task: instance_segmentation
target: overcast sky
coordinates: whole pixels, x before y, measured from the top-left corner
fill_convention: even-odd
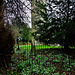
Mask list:
[[[29,21],[27,22],[31,29],[32,26],[31,26],[31,10],[30,9],[31,9],[31,3],[28,0],[22,0],[22,2],[24,2],[26,6],[28,6],[26,7],[24,6],[24,9],[26,11],[28,17],[29,16],[29,18],[28,19]],[[58,8],[53,8],[53,10],[56,10],[59,11]],[[52,8],[53,6],[56,6],[55,4],[52,4]],[[73,2],[75,2],[75,0],[72,0]],[[60,16],[56,14],[57,16]],[[59,1],[59,0],[56,0]],[[27,7],[29,7],[27,8]],[[71,8],[73,8],[71,7]],[[28,9],[28,8],[30,8]]]
[[[31,3],[28,0],[22,0],[22,2],[24,2],[26,6],[24,6],[24,9],[27,14],[28,18],[29,21],[27,22],[30,28],[33,27],[31,26],[31,10],[30,10],[31,9]],[[28,6],[26,7],[26,6]],[[27,7],[29,7],[27,8]],[[29,9],[28,9],[29,8]]]

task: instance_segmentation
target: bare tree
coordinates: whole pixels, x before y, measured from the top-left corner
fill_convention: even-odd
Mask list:
[[[27,11],[30,5],[28,5],[31,3],[29,2],[31,1],[27,0],[29,3],[29,4],[27,4],[24,2],[20,0],[5,0],[4,3],[4,16],[5,22],[9,24],[10,23],[12,22],[13,18],[17,18],[18,20],[18,18],[23,22],[28,23],[30,18],[31,17],[27,14],[26,10]]]

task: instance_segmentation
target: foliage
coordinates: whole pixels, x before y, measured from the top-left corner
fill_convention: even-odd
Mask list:
[[[75,25],[74,19],[75,15],[74,13],[75,11],[73,7],[75,6],[74,2],[70,1],[71,0],[63,1],[65,0],[59,1],[55,0],[55,1],[53,0],[52,1],[48,1],[47,4],[45,4],[39,1],[37,4],[37,7],[36,12],[37,10],[36,14],[37,13],[36,21],[35,22],[35,28],[36,30],[34,34],[35,38],[36,39],[40,41],[42,41],[46,43],[44,44],[53,43],[58,43],[65,46],[64,47],[67,51],[66,47],[68,47],[74,44],[75,43],[75,39],[74,38],[75,33],[74,31],[75,27],[74,23]],[[37,18],[38,16],[39,18],[38,20]],[[70,8],[71,7],[73,8]]]
[[[16,40],[18,38],[19,40],[18,36],[19,37],[23,38],[18,41],[23,42],[24,45],[24,42],[27,42],[31,40],[31,28],[29,28],[27,24],[23,22],[22,23],[20,19],[18,20],[14,19],[13,24],[13,26],[10,26],[14,33],[14,36]],[[16,23],[15,24],[15,22],[16,22]],[[20,22],[20,23],[19,24],[19,22]]]
[[[74,67],[74,63],[75,61],[72,61],[71,58],[70,60],[67,55],[63,56],[60,52],[60,54],[54,54],[57,52],[52,51],[54,50],[50,51],[50,54],[49,52],[45,50],[46,51],[41,51],[41,54],[37,54],[36,56],[34,55],[30,55],[30,50],[27,51],[27,50],[23,53],[25,54],[21,53],[22,54],[17,56],[17,53],[15,57],[13,56],[12,58],[14,59],[11,61],[15,62],[11,64],[11,70],[9,69],[7,70],[7,74],[17,74],[15,73],[19,74],[17,73],[22,74],[29,74],[27,75],[36,74],[44,74],[57,75],[61,75],[59,74],[64,75],[65,75],[70,73],[70,75],[72,71],[73,72],[72,70],[74,69],[71,67]],[[49,54],[45,55],[47,54],[43,55],[42,53],[45,53],[46,52]],[[54,60],[59,60],[60,62],[59,63]],[[71,64],[67,64],[69,63],[69,59],[70,61]],[[63,61],[64,64],[62,64]],[[59,66],[63,65],[62,66],[62,67]],[[62,72],[60,72],[61,69]],[[64,58],[63,60],[61,59]],[[59,71],[58,69],[59,67]],[[18,58],[15,58],[16,57]]]
[[[38,3],[38,8],[37,8],[38,12],[37,10],[38,14],[36,14],[41,16],[39,17],[38,15],[39,19],[36,19],[35,23],[35,27],[36,31],[34,34],[35,39],[40,40],[38,41],[42,41],[46,43],[47,41],[46,42],[46,37],[45,33],[47,29],[49,24],[46,22],[50,22],[48,20],[47,14],[46,7],[44,4],[40,3]],[[39,11],[38,9],[39,8]],[[43,11],[42,12],[42,10],[43,10]],[[48,24],[48,25],[47,26],[47,24]],[[35,38],[35,36],[36,36],[36,37]]]
[[[22,36],[21,34],[22,40],[23,42],[27,42],[31,40],[30,36],[31,38],[31,32],[30,34],[31,29],[29,27],[25,26],[23,29],[22,34],[21,32]]]

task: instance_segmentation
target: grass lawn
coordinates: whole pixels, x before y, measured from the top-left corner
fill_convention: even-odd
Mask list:
[[[47,46],[50,48],[56,48],[56,50],[50,50],[52,49],[46,50],[39,50],[40,48],[40,46],[36,46],[37,50],[38,49],[35,54],[35,56],[33,52],[33,54],[31,54],[31,50],[27,50],[23,49],[24,47],[23,45],[20,45],[20,50],[18,50],[14,49],[16,50],[15,53],[15,55],[14,53],[11,60],[13,61],[9,64],[9,68],[6,70],[2,68],[0,69],[0,73],[3,75],[75,75],[75,60],[73,59],[68,58],[68,55],[64,54],[64,55],[57,51],[57,47],[51,46]],[[24,46],[26,47],[28,46]]]
[[[54,46],[42,45],[36,45],[35,48],[38,49],[44,49],[57,48],[63,48],[63,46]],[[20,49],[31,49],[31,45],[19,45]],[[16,47],[17,47],[17,46],[16,45]]]
[[[19,45],[19,47],[21,51],[19,51],[17,50],[18,46],[17,45],[15,45],[15,53],[23,53],[25,50],[31,50],[31,45]],[[63,48],[63,46],[48,46],[48,45],[37,45],[35,46],[36,50],[43,49],[45,50],[45,49],[51,49],[52,48],[52,49],[55,49],[55,48],[57,49],[57,48]],[[17,51],[16,50],[17,50]]]

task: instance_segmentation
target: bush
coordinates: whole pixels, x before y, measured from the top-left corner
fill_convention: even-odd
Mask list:
[[[14,52],[14,51],[13,47],[15,42],[13,36],[12,32],[8,27],[4,26],[1,25],[0,28],[0,66],[4,67],[8,67],[9,62],[11,61],[11,57]]]

